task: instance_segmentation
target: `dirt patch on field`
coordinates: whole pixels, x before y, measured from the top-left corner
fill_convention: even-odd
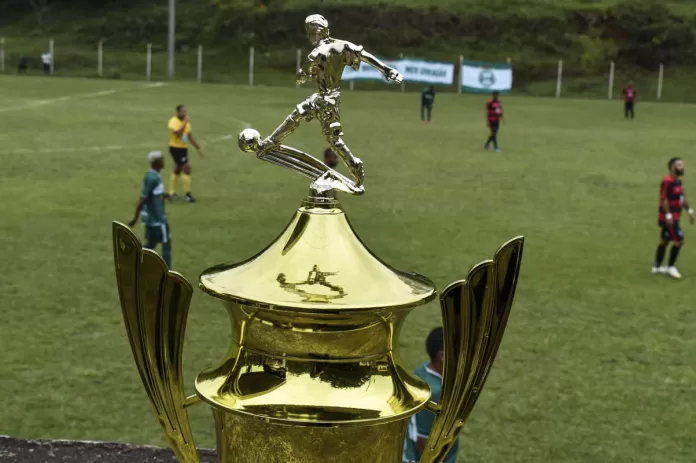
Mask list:
[[[75,462],[84,463],[166,463],[178,462],[171,450],[148,446],[137,446],[119,443],[57,440],[30,440],[18,439],[0,435],[0,462],[27,463]],[[201,463],[219,463],[214,450],[200,449]]]

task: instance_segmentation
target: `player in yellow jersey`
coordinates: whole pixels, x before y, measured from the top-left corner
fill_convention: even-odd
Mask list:
[[[175,166],[170,178],[170,183],[169,194],[172,199],[177,199],[176,191],[179,178],[180,176],[184,186],[185,192],[185,197],[187,202],[196,202],[191,193],[191,167],[189,163],[188,152],[188,147],[189,143],[195,147],[202,158],[203,152],[192,133],[191,123],[184,105],[178,105],[176,109],[177,114],[169,120],[168,127],[170,135],[169,146],[170,153],[174,161]]]

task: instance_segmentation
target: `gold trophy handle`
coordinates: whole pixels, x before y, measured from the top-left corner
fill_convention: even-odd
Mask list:
[[[510,312],[520,269],[524,238],[520,236],[509,241],[499,248],[493,260],[485,261],[475,266],[469,273],[466,280],[455,282],[446,288],[440,298],[444,322],[444,368],[440,404],[430,402],[428,409],[436,414],[436,418],[420,463],[441,463],[451,449],[474,406],[483,387],[500,345]]]
[[[180,274],[169,271],[165,262],[153,251],[144,249],[136,235],[124,224],[113,222],[113,240],[117,282],[124,320],[134,358],[145,389],[174,452],[181,463],[199,463],[199,459],[185,408],[197,402],[193,397],[186,398],[184,394],[182,367],[182,356],[184,337],[189,307],[193,291],[191,284]]]

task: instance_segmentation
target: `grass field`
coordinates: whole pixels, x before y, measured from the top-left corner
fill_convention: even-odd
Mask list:
[[[696,453],[696,352],[694,304],[696,297],[696,250],[687,244],[678,264],[686,280],[677,282],[649,274],[658,234],[656,223],[657,190],[669,156],[684,155],[686,164],[685,188],[696,198],[692,149],[696,105],[639,103],[635,122],[623,121],[620,102],[513,98],[504,98],[507,120],[501,132],[503,154],[484,153],[484,96],[444,96],[437,101],[432,126],[420,124],[416,94],[356,92],[344,96],[343,117],[347,143],[367,165],[366,197],[344,199],[345,208],[359,235],[376,254],[394,266],[426,274],[441,288],[493,253],[498,245],[518,233],[528,238],[515,307],[496,364],[462,437],[460,462],[692,462]],[[307,191],[307,180],[239,152],[233,138],[247,123],[268,134],[309,90],[178,84],[149,87],[134,82],[0,77],[1,205],[0,244],[2,255],[0,346],[0,433],[21,437],[74,438],[164,444],[163,436],[146,398],[129,351],[116,292],[111,249],[111,221],[131,218],[150,149],[166,149],[166,122],[176,103],[187,103],[197,137],[206,143],[206,159],[193,158],[195,205],[176,203],[167,206],[173,233],[173,265],[193,282],[207,266],[251,257],[278,235]],[[192,387],[195,374],[222,359],[230,336],[227,317],[219,303],[198,291],[194,297],[185,350],[185,378]],[[412,368],[424,359],[424,335],[438,323],[439,307],[432,305],[414,311],[402,338],[405,359]],[[200,407],[191,411],[198,446],[215,446],[211,413]],[[287,143],[317,154],[324,148],[317,124],[303,126]],[[695,236],[695,228],[684,225],[687,241]]]

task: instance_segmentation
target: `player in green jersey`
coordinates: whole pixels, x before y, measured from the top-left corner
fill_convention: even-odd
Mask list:
[[[171,243],[170,230],[165,212],[165,200],[170,197],[166,192],[159,173],[164,167],[164,159],[162,153],[158,151],[154,151],[148,154],[148,159],[151,168],[145,175],[141,195],[138,201],[134,218],[129,223],[130,228],[136,225],[139,216],[145,226],[145,248],[154,249],[158,243],[162,243],[162,257],[171,269]]]
[[[432,330],[426,340],[426,349],[430,359],[424,362],[415,369],[415,374],[426,382],[431,387],[431,400],[439,403],[441,389],[444,353],[444,338],[443,327]],[[426,443],[434,422],[435,417],[431,411],[424,410],[412,417],[408,429],[402,462],[407,463],[418,462],[425,449]],[[455,463],[458,449],[458,442],[456,442],[442,463]]]

